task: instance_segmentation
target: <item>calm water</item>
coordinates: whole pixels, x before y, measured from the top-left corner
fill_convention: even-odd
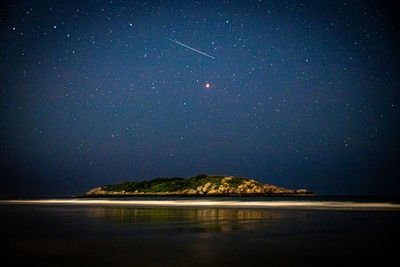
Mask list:
[[[308,205],[277,205],[291,201],[298,204],[298,200],[288,199],[265,199],[261,201],[278,204],[258,207],[181,206],[143,206],[106,203],[31,203],[27,202],[17,203],[1,202],[0,207],[2,225],[0,229],[3,261],[9,258],[14,265],[26,264],[43,266],[256,266],[295,266],[357,265],[378,259],[381,265],[397,259],[400,218],[399,202],[392,199],[313,198],[312,200],[300,200]],[[239,202],[248,202],[261,200],[238,199]],[[334,201],[335,205],[320,205]],[[357,203],[369,204],[365,206],[356,206]]]

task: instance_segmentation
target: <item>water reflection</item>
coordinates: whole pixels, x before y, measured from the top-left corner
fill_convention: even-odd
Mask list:
[[[249,230],[257,228],[261,224],[275,222],[285,217],[283,213],[271,210],[243,209],[193,208],[143,208],[121,207],[110,207],[106,206],[102,207],[88,207],[87,212],[88,217],[93,217],[107,221],[116,223],[129,224],[139,223],[156,224],[166,224],[164,223],[180,224],[192,228],[192,230],[200,232],[223,232],[237,230]]]

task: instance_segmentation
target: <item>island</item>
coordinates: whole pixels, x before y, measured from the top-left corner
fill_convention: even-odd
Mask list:
[[[187,179],[178,177],[170,178],[158,178],[147,181],[134,182],[127,182],[111,185],[106,185],[94,188],[87,192],[83,197],[118,197],[141,196],[164,196],[201,197],[205,196],[210,197],[240,197],[263,196],[313,196],[315,194],[305,189],[288,189],[258,182],[252,179],[234,176],[212,175],[201,174]]]

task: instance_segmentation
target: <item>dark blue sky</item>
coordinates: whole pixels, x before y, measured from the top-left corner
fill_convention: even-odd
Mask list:
[[[399,106],[400,75],[399,70],[399,3],[385,4],[376,1],[112,1],[12,1],[1,4],[0,21],[0,123],[1,196],[40,196],[80,194],[95,186],[123,181],[148,179],[163,176],[189,177],[201,173],[246,176],[266,183],[293,188],[307,188],[319,194],[397,194],[399,186]],[[209,55],[214,59],[175,43],[170,38]]]

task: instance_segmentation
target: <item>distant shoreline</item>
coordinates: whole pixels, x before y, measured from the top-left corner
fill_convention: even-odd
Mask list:
[[[215,194],[211,195],[191,194],[167,193],[163,192],[158,194],[152,193],[130,193],[118,194],[113,192],[109,194],[83,195],[74,197],[72,198],[132,198],[134,197],[139,198],[143,197],[143,198],[166,197],[190,198],[214,198],[212,197],[221,198],[244,198],[251,197],[249,198],[268,197],[316,197],[315,193],[294,193],[272,194],[258,194],[254,193],[246,194]]]
[[[52,199],[30,200],[0,200],[0,207],[3,205],[73,205],[96,206],[114,206],[135,207],[139,208],[144,207],[167,207],[182,208],[186,207],[201,208],[235,208],[244,209],[261,208],[278,208],[301,209],[324,210],[393,210],[400,211],[400,203],[382,202],[367,202],[345,201],[293,200],[262,200],[248,201],[234,200],[198,199],[194,200],[190,199],[168,200],[146,199],[90,199],[86,198],[84,199]]]

